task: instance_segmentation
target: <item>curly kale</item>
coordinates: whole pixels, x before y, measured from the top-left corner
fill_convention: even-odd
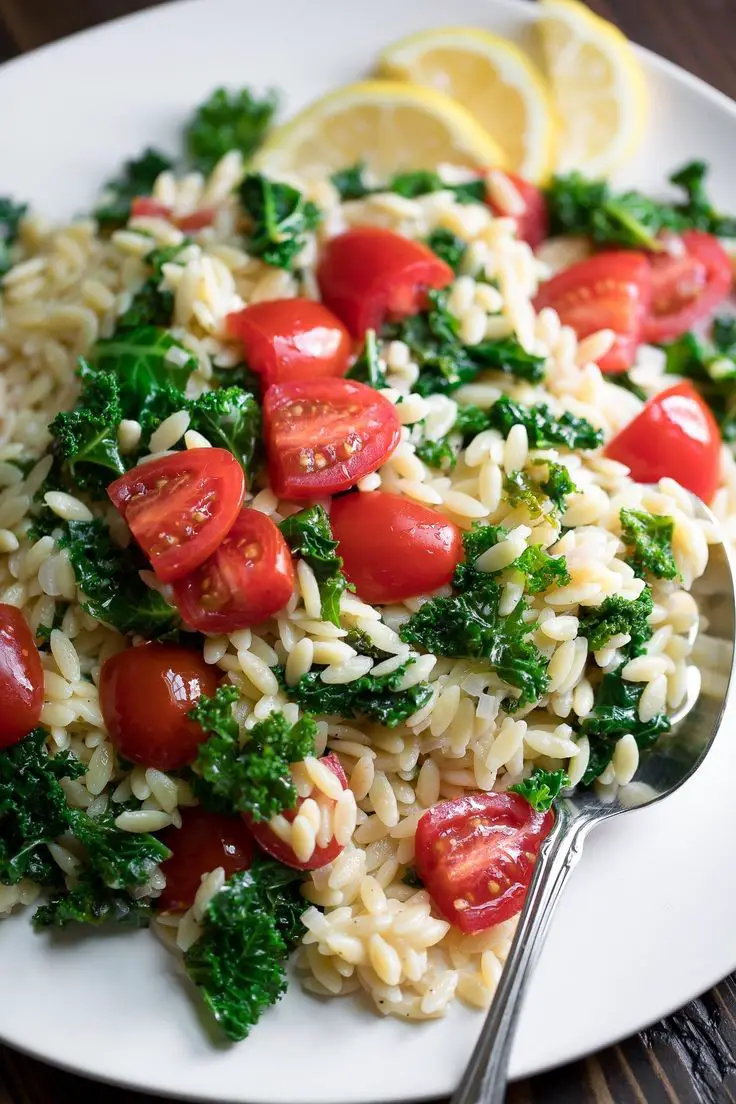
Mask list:
[[[53,927],[62,928],[74,923],[101,926],[108,923],[133,927],[146,927],[153,915],[149,902],[134,899],[126,892],[109,888],[102,880],[89,872],[84,872],[81,878],[68,891],[54,894],[47,903],[36,909],[32,919],[33,926],[38,931]]]
[[[588,737],[590,745],[590,759],[582,781],[582,785],[589,785],[602,773],[611,761],[617,741],[626,734],[632,734],[641,752],[654,745],[661,734],[669,731],[671,725],[667,716],[662,713],[643,723],[639,718],[638,706],[646,684],[629,682],[622,679],[620,667],[616,672],[605,674],[597,691],[593,710],[580,723],[580,733]]]
[[[375,190],[365,179],[366,166],[364,162],[358,162],[355,164],[334,172],[330,178],[340,197],[341,202],[357,200],[364,198]]]
[[[553,586],[563,586],[571,581],[565,556],[552,557],[539,545],[529,545],[520,556],[502,571],[506,572],[517,571],[525,577],[525,590],[531,594],[541,593]],[[508,530],[503,526],[475,523],[471,530],[463,534],[464,561],[457,566],[453,579],[454,588],[462,592],[483,586],[489,574],[479,571],[475,566],[476,560],[485,552],[496,545],[508,535]]]
[[[143,327],[169,327],[172,322],[174,303],[173,292],[158,288],[162,277],[155,275],[148,278],[134,295],[128,308],[116,321],[116,335]]]
[[[321,219],[321,212],[311,201],[307,201],[299,190],[287,184],[270,180],[261,174],[250,174],[245,177],[238,190],[241,205],[249,223],[246,244],[248,252],[270,265],[288,270],[292,269],[295,261],[305,242],[305,235],[316,229]]]
[[[709,340],[689,332],[662,346],[665,352],[667,373],[692,379],[698,391],[709,405],[718,423],[723,440],[730,442],[736,441],[736,320],[732,317],[715,318]]]
[[[566,499],[569,494],[577,492],[578,488],[573,481],[568,470],[564,465],[550,461],[546,461],[547,469],[547,478],[540,483],[542,489],[560,511],[564,512],[566,508]]]
[[[299,894],[300,873],[266,860],[257,862],[248,871],[234,874],[210,902],[205,914],[203,934],[185,954],[185,965],[191,979],[199,988],[204,1001],[227,1038],[235,1042],[245,1038],[267,1008],[277,1002],[287,989],[285,965],[289,950],[300,938],[301,926],[298,917],[303,909],[303,901]]]
[[[378,389],[387,387],[386,374],[380,363],[375,330],[369,329],[365,332],[364,346],[362,351],[346,374],[346,378],[352,379],[365,383],[374,388]]]
[[[54,441],[53,448],[72,484],[98,498],[104,498],[107,486],[126,470],[119,448],[117,432],[122,415],[120,388],[116,379],[110,375],[100,375],[86,380],[80,400],[72,411],[58,413],[49,426]],[[82,361],[82,379],[88,366]]]
[[[316,505],[304,509],[282,521],[279,527],[293,554],[301,557],[313,569],[320,591],[322,619],[340,626],[340,597],[348,584],[343,571],[343,560],[336,552],[339,543],[334,539],[328,515],[322,506]]]
[[[459,406],[454,424],[447,434],[437,439],[422,437],[416,444],[417,455],[427,464],[446,473],[454,469],[460,449],[465,446],[478,434],[489,427],[488,413],[473,404]]]
[[[449,230],[440,227],[432,231],[426,240],[427,246],[457,273],[458,273],[467,252],[468,244]]]
[[[103,230],[112,231],[124,225],[130,217],[132,201],[138,196],[150,194],[156,179],[162,172],[171,168],[173,163],[170,158],[155,149],[148,148],[137,158],[125,162],[121,174],[106,184],[94,216]]]
[[[510,787],[508,792],[518,793],[526,799],[536,812],[545,812],[549,810],[563,789],[570,785],[569,777],[564,770],[548,771],[538,766],[529,777],[516,785]]]
[[[603,433],[584,418],[578,417],[567,411],[556,417],[546,404],[541,403],[530,406],[524,406],[504,394],[493,404],[488,413],[489,425],[506,437],[514,425],[520,424],[525,427],[530,446],[534,448],[545,448],[556,445],[575,450],[597,449],[603,442]]]
[[[435,171],[423,170],[409,171],[396,174],[385,183],[373,185],[366,180],[366,166],[363,161],[332,173],[331,180],[340,195],[341,201],[358,200],[375,193],[390,192],[412,199],[437,191],[450,191],[459,203],[481,203],[485,201],[487,191],[482,176],[457,184],[446,183]]]
[[[620,519],[622,530],[622,541],[632,550],[627,561],[632,567],[637,575],[644,578],[648,572],[658,578],[671,579],[679,579],[679,574],[674,557],[672,543],[674,525],[673,518],[625,508],[620,510]]]
[[[260,99],[247,87],[233,93],[224,88],[218,88],[198,108],[186,126],[184,134],[186,150],[195,168],[207,175],[228,151],[238,150],[246,161],[261,145],[272,123],[279,101],[276,90],[268,90]]]
[[[565,556],[552,557],[539,545],[530,545],[524,551],[510,566],[507,570],[516,570],[525,576],[525,588],[528,593],[533,595],[547,590],[554,586],[558,587],[567,585],[571,580]]]
[[[286,686],[283,668],[274,668],[282,686],[287,690],[290,698],[310,713],[321,715],[337,715],[347,719],[365,717],[389,728],[393,728],[402,723],[421,708],[430,700],[432,692],[429,684],[421,682],[407,689],[400,689],[400,685],[409,665],[405,662],[393,672],[382,676],[366,675],[347,684],[328,684],[321,681],[319,670],[313,670],[302,676],[296,686]]]
[[[546,497],[539,484],[533,482],[527,473],[518,469],[504,476],[503,489],[509,504],[514,509],[524,506],[530,517],[535,518],[542,514]]]
[[[284,810],[295,806],[297,797],[289,766],[314,753],[316,727],[311,717],[305,716],[292,726],[280,712],[274,712],[251,728],[242,747],[238,726],[231,709],[239,694],[233,687],[220,687],[212,698],[202,696],[190,714],[209,735],[199,747],[193,766],[195,774],[195,792],[204,805],[214,810],[236,814],[245,812],[256,821],[263,821]]]
[[[164,330],[154,326],[146,326],[115,333],[111,338],[99,340],[93,348],[88,365],[84,366],[82,373],[83,383],[107,376],[114,377],[118,384],[123,417],[140,421],[145,426],[151,426],[173,411],[169,408],[173,402],[179,402],[191,372],[196,368],[196,357]],[[84,403],[86,388],[79,401]]]
[[[646,644],[652,635],[653,631],[649,623],[649,618],[653,610],[653,602],[651,590],[647,585],[635,600],[627,600],[619,595],[609,596],[597,607],[586,607],[581,610],[579,616],[579,635],[587,638],[590,651],[594,652],[606,647],[611,637],[621,634],[629,634],[632,640],[626,647],[626,654],[632,658],[646,652]]]
[[[12,267],[12,249],[17,239],[21,220],[25,217],[28,208],[28,204],[18,204],[8,197],[0,197],[0,278]]]
[[[223,448],[232,453],[249,477],[253,475],[260,457],[261,445],[261,414],[259,405],[254,396],[236,386],[206,392],[196,399],[181,402],[178,407],[188,410],[190,417],[190,428],[204,435],[213,446]]]

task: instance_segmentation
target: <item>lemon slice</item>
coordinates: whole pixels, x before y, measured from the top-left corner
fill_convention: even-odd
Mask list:
[[[442,162],[465,167],[505,165],[505,157],[493,139],[465,109],[441,92],[409,83],[372,80],[343,87],[314,102],[291,120],[275,130],[256,156],[253,164],[263,171],[275,173],[317,173],[330,172],[363,161],[381,180],[398,171],[434,169]]]
[[[445,27],[415,34],[388,46],[379,57],[379,75],[409,81],[436,89],[450,95],[471,113],[496,140],[507,155],[507,167],[536,182],[543,182],[554,167],[557,139],[557,128],[553,103],[544,78],[524,54],[509,41],[482,30],[464,27]]]
[[[595,176],[603,176],[626,160],[636,148],[642,136],[646,116],[647,100],[644,76],[630,43],[616,27],[594,14],[578,0],[541,0],[540,28],[547,72],[561,125],[559,169],[565,171],[576,168]]]

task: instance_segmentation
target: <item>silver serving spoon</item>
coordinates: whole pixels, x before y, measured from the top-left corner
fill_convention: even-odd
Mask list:
[[[553,913],[569,875],[579,859],[586,836],[594,826],[617,815],[649,804],[673,793],[693,774],[704,758],[717,735],[729,690],[734,656],[734,633],[735,619],[733,566],[724,545],[711,545],[707,572],[691,587],[700,611],[700,629],[706,624],[708,635],[714,640],[712,665],[707,668],[717,694],[701,693],[700,670],[690,667],[685,702],[671,718],[673,726],[641,760],[635,784],[622,788],[614,798],[602,798],[593,789],[580,791],[558,802],[554,827],[541,846],[537,865],[501,979],[475,1049],[451,1104],[503,1104],[511,1045],[526,985],[539,955]],[[714,522],[711,512],[696,498],[696,515]]]

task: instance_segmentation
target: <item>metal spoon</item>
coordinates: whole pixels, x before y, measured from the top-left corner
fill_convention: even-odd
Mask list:
[[[708,669],[716,694],[701,693],[700,670],[690,667],[685,702],[671,718],[673,726],[641,760],[635,784],[620,789],[615,797],[603,798],[592,789],[578,791],[558,802],[554,827],[542,845],[533,878],[496,994],[464,1076],[450,1104],[503,1104],[510,1051],[526,985],[538,957],[554,911],[568,877],[580,857],[584,840],[593,826],[629,810],[645,806],[673,793],[691,776],[704,759],[718,732],[730,685],[734,654],[735,611],[733,566],[724,545],[712,545],[706,572],[691,588],[700,610],[700,628],[707,624],[708,636],[714,639],[712,667]],[[712,513],[696,498],[696,516],[715,522]],[[692,639],[698,634],[698,626],[693,628]]]

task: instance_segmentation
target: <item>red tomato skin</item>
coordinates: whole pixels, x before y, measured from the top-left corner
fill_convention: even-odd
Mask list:
[[[194,760],[199,744],[206,738],[203,728],[186,716],[202,695],[212,696],[218,688],[221,671],[207,664],[199,653],[175,644],[148,643],[124,650],[105,661],[100,673],[100,697],[102,713],[112,743],[124,758],[164,771],[179,769]]]
[[[380,467],[397,446],[401,436],[401,425],[392,404],[373,389],[359,382],[339,378],[271,385],[266,393],[263,404],[264,427],[271,487],[278,496],[295,501],[333,494],[350,489],[359,479]],[[329,461],[320,468],[319,460]]]
[[[215,217],[215,210],[212,208],[203,208],[189,213],[176,219],[177,226],[184,232],[195,232],[204,228],[211,226]]]
[[[456,927],[467,933],[482,931],[515,915],[522,908],[531,879],[540,845],[551,829],[554,819],[553,812],[536,812],[522,796],[514,793],[476,793],[442,802],[426,811],[419,820],[416,833],[416,869],[439,912]]]
[[[325,847],[317,846],[307,863],[298,860],[289,844],[279,838],[265,821],[255,822],[246,814],[242,815],[257,843],[265,852],[285,865],[298,870],[308,870],[317,869],[335,860],[345,847],[333,837]],[[333,752],[322,757],[320,761],[337,776],[344,790],[348,788],[348,780],[340,760]],[[290,823],[294,820],[304,799],[298,797],[295,809],[285,809],[282,814]]]
[[[717,238],[703,231],[691,230],[680,235],[686,253],[684,257],[672,256],[665,252],[651,255],[653,292],[651,308],[644,321],[643,340],[650,343],[657,343],[674,339],[711,316],[730,291],[733,277],[731,261]]]
[[[181,912],[191,907],[201,882],[201,876],[219,867],[224,869],[226,879],[235,873],[249,869],[253,861],[254,847],[253,839],[242,819],[213,813],[199,806],[181,809],[182,822],[180,828],[170,827],[159,838],[172,852],[172,856],[163,862],[161,869],[166,878],[166,885],[156,902],[157,908],[163,911]]]
[[[325,244],[318,266],[317,277],[322,298],[326,304],[343,322],[354,337],[361,338],[368,328],[378,330],[386,320],[398,320],[417,313],[426,305],[426,290],[444,288],[455,278],[452,269],[424,245],[389,230],[376,227],[360,226],[336,236]]]
[[[580,340],[603,328],[611,328],[617,335],[611,350],[600,359],[599,366],[603,373],[625,372],[631,365],[642,336],[642,329],[651,298],[651,271],[645,254],[633,251],[607,251],[571,265],[543,284],[534,300],[535,310],[551,307],[557,311],[563,324],[571,326]]]
[[[350,334],[340,320],[322,304],[301,298],[257,302],[226,318],[227,332],[241,342],[246,362],[251,369],[262,376],[264,389],[272,384],[326,377],[341,377],[347,369],[351,350]]]
[[[132,469],[111,484],[106,492],[130,528],[137,542],[149,559],[156,575],[163,582],[171,582],[193,571],[213,553],[227,534],[238,516],[245,491],[245,479],[242,469],[230,452],[220,447],[184,450]]]
[[[174,600],[185,622],[193,628],[205,632],[228,632],[258,624],[284,607],[291,597],[294,587],[294,571],[290,551],[279,529],[269,517],[255,509],[244,508],[230,531],[213,555],[194,572],[173,583]]]
[[[549,235],[549,217],[546,201],[540,189],[517,174],[507,171],[503,173],[515,187],[525,205],[524,214],[512,214],[504,210],[489,198],[488,204],[496,216],[513,218],[516,223],[518,237],[529,244],[532,249],[536,249]]]
[[[689,382],[685,381],[654,396],[637,416],[610,441],[604,450],[605,455],[629,466],[633,480],[644,483],[656,483],[660,478],[671,477],[706,503],[711,501],[719,483],[721,438],[719,429],[711,411]]]
[[[156,217],[171,220],[173,208],[156,200],[150,196],[138,196],[133,199],[131,207],[131,218],[148,217]]]
[[[436,511],[395,494],[376,491],[346,495],[333,501],[330,517],[334,536],[339,542],[338,554],[343,557],[345,575],[355,585],[360,598],[372,604],[386,604],[433,591],[449,582],[463,554],[462,537],[457,526]]]
[[[44,674],[39,653],[32,634],[20,610],[3,602],[0,606],[0,748],[7,748],[19,742],[39,723],[43,701]]]

